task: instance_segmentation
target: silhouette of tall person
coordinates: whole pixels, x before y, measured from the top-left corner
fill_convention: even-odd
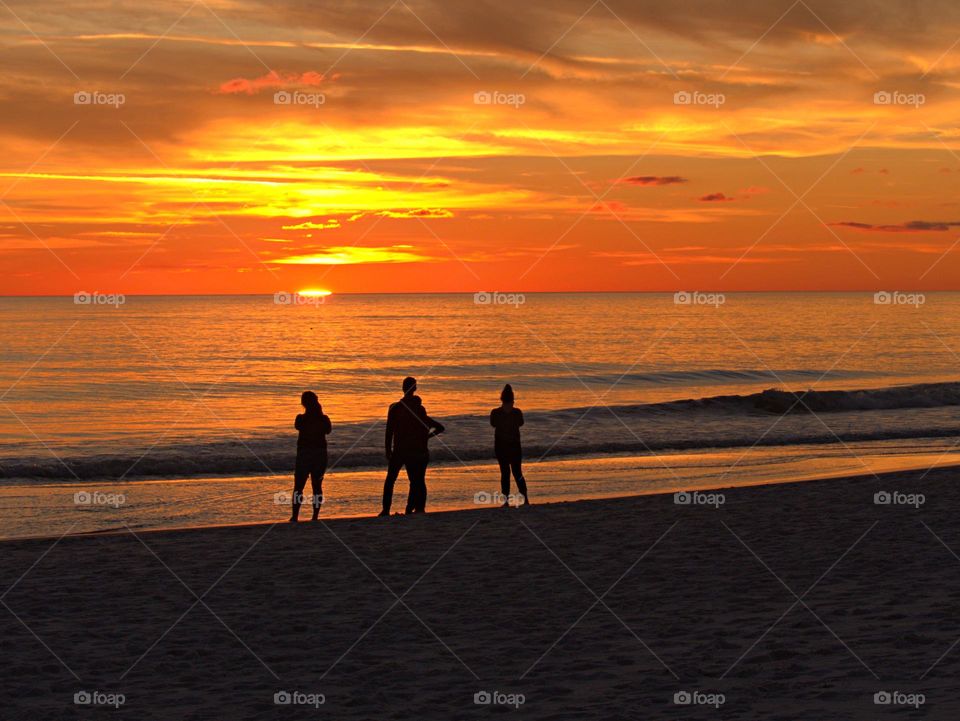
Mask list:
[[[523,498],[523,505],[529,505],[526,483],[522,471],[522,453],[520,429],[524,424],[523,412],[514,406],[515,395],[510,384],[506,384],[501,393],[501,406],[492,410],[490,416],[490,424],[495,428],[495,453],[501,473],[501,491],[504,498],[504,506],[509,505],[510,477],[511,470],[518,489]]]
[[[444,432],[444,426],[428,416],[420,397],[416,395],[417,385],[416,379],[407,376],[402,382],[403,396],[401,400],[390,405],[388,412],[385,436],[385,448],[388,467],[384,485],[381,516],[390,516],[394,485],[401,468],[405,468],[410,485],[406,510],[407,514],[424,513],[427,497],[425,477],[429,461],[428,438]]]
[[[294,426],[299,432],[294,477],[294,489],[290,522],[294,523],[298,521],[300,508],[303,500],[303,493],[308,475],[311,480],[313,494],[311,498],[313,510],[312,520],[317,521],[322,501],[322,483],[328,462],[326,437],[332,430],[331,420],[324,414],[316,393],[306,390],[300,397],[305,413],[297,415]]]

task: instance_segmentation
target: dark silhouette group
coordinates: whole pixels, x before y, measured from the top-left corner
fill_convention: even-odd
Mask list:
[[[444,432],[444,426],[428,415],[421,399],[417,394],[417,380],[407,376],[402,383],[403,397],[388,408],[385,437],[385,450],[387,470],[383,491],[381,517],[390,516],[394,486],[402,468],[410,482],[405,514],[425,513],[427,500],[426,473],[429,462],[428,440]],[[295,418],[295,429],[299,432],[294,477],[291,522],[297,523],[308,476],[312,485],[312,520],[317,521],[323,500],[322,485],[328,462],[326,436],[332,432],[331,420],[323,412],[317,394],[306,390],[300,397],[304,412]],[[501,392],[501,405],[490,412],[490,423],[494,430],[494,452],[500,468],[503,506],[509,505],[510,477],[512,473],[524,505],[530,505],[522,469],[522,453],[520,428],[524,423],[523,414],[514,404],[514,391],[508,383]]]

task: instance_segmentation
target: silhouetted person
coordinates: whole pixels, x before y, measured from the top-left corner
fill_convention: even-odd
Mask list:
[[[382,516],[389,516],[392,502],[393,488],[401,468],[405,468],[410,487],[406,509],[407,514],[425,512],[427,493],[425,478],[427,466],[429,462],[428,439],[444,431],[443,425],[428,416],[419,396],[415,395],[417,388],[416,380],[410,376],[403,380],[403,398],[389,407],[385,435],[385,447],[388,469],[384,484]]]
[[[495,454],[501,471],[501,490],[504,497],[504,506],[509,505],[510,477],[511,469],[518,489],[524,498],[523,505],[529,505],[526,486],[522,471],[522,453],[520,429],[524,424],[523,412],[514,406],[514,393],[510,384],[506,384],[501,393],[501,406],[492,410],[490,416],[490,424],[495,428]]]
[[[290,522],[297,522],[307,477],[311,477],[313,514],[311,519],[317,521],[322,501],[322,484],[328,461],[326,435],[332,431],[331,421],[322,411],[317,395],[311,391],[305,391],[301,396],[301,403],[305,409],[304,413],[297,416],[295,420],[295,428],[299,431],[294,478],[294,490]]]

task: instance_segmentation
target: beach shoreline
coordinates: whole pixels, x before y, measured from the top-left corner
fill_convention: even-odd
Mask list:
[[[532,500],[539,505],[592,498],[610,499],[796,482],[960,464],[960,450],[940,439],[915,443],[838,445],[742,449],[707,449],[686,453],[635,455],[631,454],[587,456],[529,463],[526,467]],[[290,476],[265,474],[256,476],[132,480],[117,484],[109,481],[0,483],[0,543],[19,538],[56,538],[66,533],[79,535],[185,529],[286,521],[289,516]],[[470,510],[493,504],[499,489],[498,470],[494,464],[432,464],[428,474],[429,512]],[[380,512],[383,469],[358,471],[334,468],[325,479],[323,516],[327,519],[362,518]],[[395,505],[407,498],[405,478],[395,487]]]
[[[842,482],[860,479],[892,477],[933,468],[917,461],[908,468],[877,472],[865,472],[851,475],[841,470],[827,471],[814,477],[770,479],[736,483],[732,481],[719,485],[710,483],[665,489],[661,488],[639,490],[621,495],[593,496],[576,499],[553,500],[537,503],[537,507],[551,507],[557,505],[622,501],[637,497],[670,496],[683,492],[729,491],[733,489],[833,481]],[[171,533],[270,526],[287,521],[280,520],[260,520],[177,526],[147,527],[133,529],[139,534]],[[41,534],[30,536],[0,537],[0,544],[34,540],[53,540],[64,537],[97,537],[129,534],[131,529],[125,527],[55,534]],[[377,516],[377,508],[353,514],[322,515],[325,522],[353,521],[367,519],[382,522]],[[501,511],[499,507],[481,506],[475,505],[431,510],[428,514],[435,516],[456,513],[468,513],[488,511]],[[940,469],[954,469],[960,477],[960,460],[942,459],[940,465],[934,466]],[[398,495],[402,496],[405,492],[401,482],[398,486]],[[402,512],[394,509],[392,517],[404,516]],[[302,518],[299,524],[310,524],[309,518]],[[511,510],[520,510],[513,505]],[[572,460],[591,460],[581,458]]]

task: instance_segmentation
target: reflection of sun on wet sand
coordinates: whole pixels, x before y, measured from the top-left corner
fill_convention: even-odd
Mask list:
[[[878,473],[887,473],[960,464],[960,450],[950,438],[909,441],[758,447],[745,454],[742,448],[635,456],[603,456],[546,460],[529,464],[534,499],[539,503],[549,503],[780,483]],[[286,474],[270,476],[195,477],[124,482],[91,481],[49,484],[35,479],[0,484],[0,538],[53,537],[66,532],[77,533],[102,531],[188,528],[268,522],[289,517],[291,477]],[[495,503],[498,468],[494,464],[447,464],[431,466],[429,484],[430,508],[435,511],[470,509]],[[384,474],[382,468],[351,470],[337,467],[324,479],[323,518],[371,516],[381,508]],[[408,481],[403,477],[397,488],[400,498],[406,498]],[[77,503],[77,497],[87,498],[88,503]]]
[[[589,718],[875,718],[878,692],[922,693],[933,718],[952,718],[960,711],[960,654],[950,650],[960,631],[954,619],[960,584],[960,538],[954,518],[960,500],[956,468],[724,490],[721,505],[676,505],[670,495],[433,514],[418,518],[346,519],[294,526],[279,524],[69,538],[4,542],[0,572],[9,613],[0,614],[0,652],[10,661],[0,683],[10,718],[59,718],[76,691],[123,692],[129,712],[142,719],[273,718],[275,694],[324,700],[321,712],[331,718],[482,718],[491,711],[474,700],[521,698],[528,718],[572,719]],[[721,709],[676,706],[686,693],[724,700]],[[297,719],[317,709],[284,710]]]

